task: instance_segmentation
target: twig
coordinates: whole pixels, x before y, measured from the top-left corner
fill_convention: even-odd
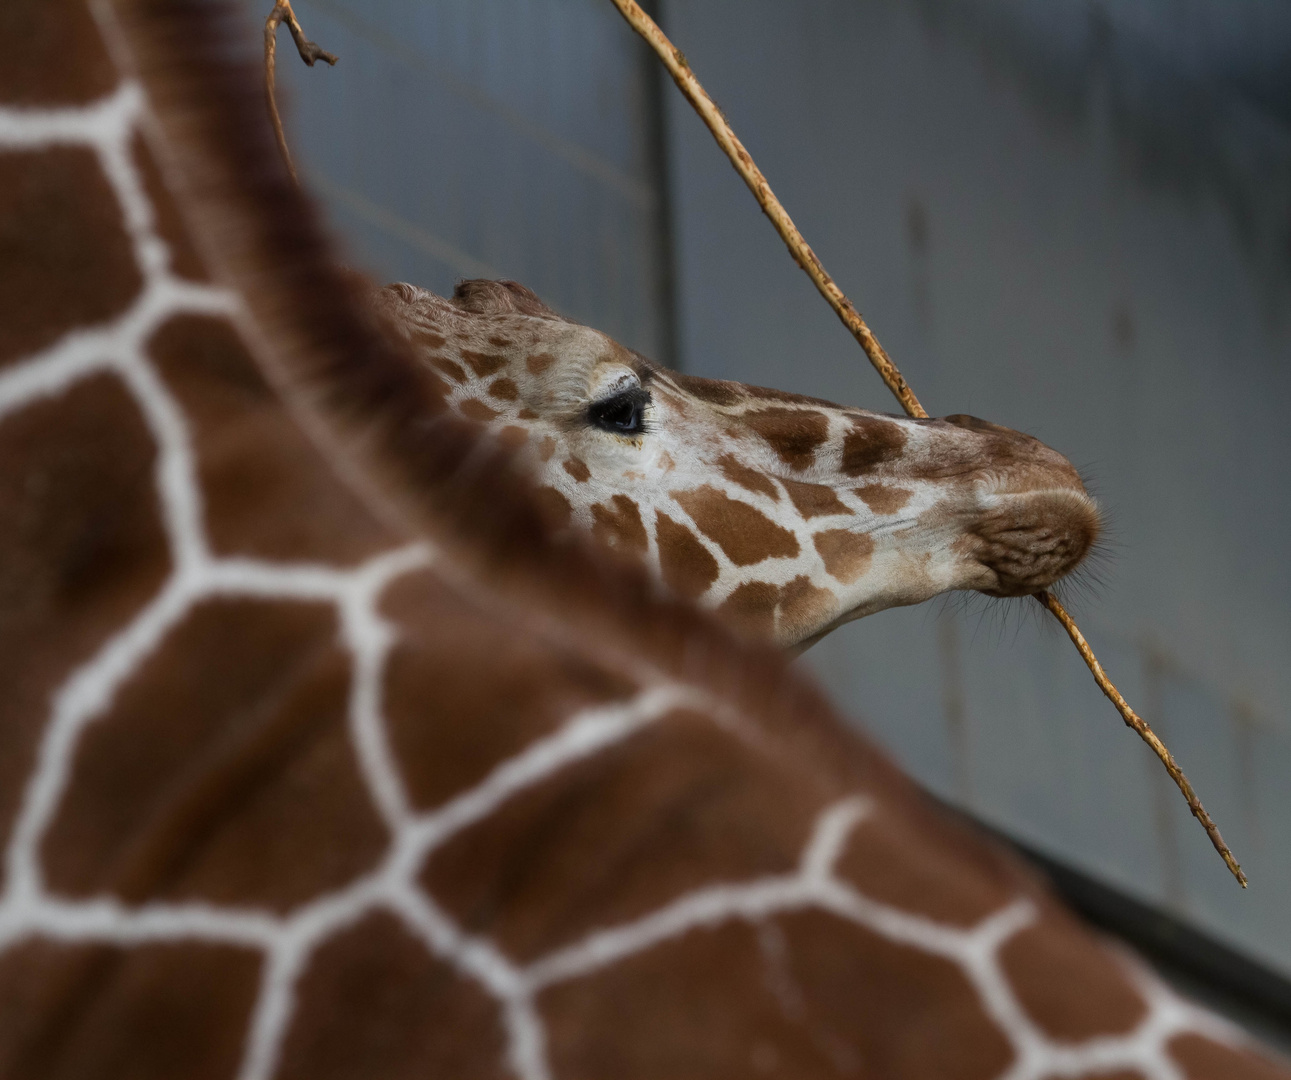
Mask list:
[[[1037,594],[1037,598],[1060,622],[1092,673],[1098,686],[1116,708],[1124,720],[1156,754],[1183,795],[1192,813],[1205,829],[1213,845],[1239,883],[1246,888],[1247,879],[1212,819],[1202,805],[1192,786],[1168,749],[1147,723],[1132,709],[1108,677],[1075,622],[1055,596],[1046,591]]]
[[[698,81],[684,56],[634,0],[611,0],[628,23],[654,50],[753,194],[794,258],[862,347],[873,366],[910,417],[925,418],[929,415],[852,303],[838,288],[796,226],[716,104]],[[1062,624],[1102,690],[1126,722],[1157,755],[1236,880],[1245,889],[1248,880],[1179,766],[1160,739],[1129,705],[1110,680],[1074,621],[1053,595],[1045,590],[1034,595]]]
[[[276,33],[280,23],[286,22],[301,58],[307,66],[312,67],[319,58],[334,66],[339,58],[323,49],[306,37],[292,9],[290,0],[276,0],[274,7],[266,20],[264,34],[266,99],[271,121],[280,151],[293,181],[298,183],[297,175],[287,145],[276,101],[275,84]]]

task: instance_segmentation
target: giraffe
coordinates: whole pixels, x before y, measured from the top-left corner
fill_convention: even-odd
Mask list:
[[[497,437],[517,447],[555,524],[575,525],[622,552],[642,558],[669,589],[716,610],[748,635],[803,648],[843,623],[891,606],[917,603],[950,589],[976,589],[994,596],[1020,596],[1046,588],[1081,563],[1100,531],[1098,510],[1068,460],[1031,437],[962,414],[931,421],[881,415],[788,393],[668,372],[600,332],[562,318],[515,282],[464,281],[450,301],[403,282],[376,293],[376,308],[443,383],[443,395],[456,413],[487,425]]]
[[[0,10],[7,61],[0,76],[0,682],[0,1077],[226,1078],[671,1076],[1266,1079],[1291,1076],[1234,1028],[1176,996],[1129,956],[1096,940],[1010,856],[936,807],[872,747],[850,735],[779,649],[745,640],[657,589],[644,570],[555,532],[506,450],[451,413],[417,356],[382,334],[276,159],[251,66],[237,60],[238,9],[187,0],[21,0]]]

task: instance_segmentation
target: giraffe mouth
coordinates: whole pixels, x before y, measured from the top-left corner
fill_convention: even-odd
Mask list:
[[[973,558],[993,575],[994,581],[977,586],[979,592],[998,597],[1023,596],[1041,591],[1073,571],[1086,558],[1101,531],[1101,519],[1095,502],[1081,491],[1058,489],[997,496],[1000,502],[976,522],[970,534]]]

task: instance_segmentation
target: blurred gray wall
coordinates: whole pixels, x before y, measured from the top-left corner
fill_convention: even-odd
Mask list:
[[[807,655],[843,707],[926,784],[1017,836],[1155,903],[1291,974],[1291,422],[1291,6],[1279,0],[802,0],[663,0],[662,17],[833,274],[857,303],[933,414],[968,412],[1029,431],[1070,455],[1089,475],[1110,520],[1107,557],[1072,607],[1114,680],[1171,744],[1251,876],[1252,889],[1238,891],[1160,769],[1101,697],[1068,642],[1024,604],[925,607],[880,614],[837,632]],[[446,291],[461,276],[514,276],[570,315],[697,373],[758,382],[891,412],[894,405],[854,344],[796,268],[696,119],[604,0],[299,0],[308,33],[343,57],[336,70],[304,70],[284,40],[280,52],[292,144],[355,260],[378,275]]]
[[[565,314],[596,325],[649,355],[673,361],[666,202],[662,179],[657,74],[646,50],[626,28],[614,8],[601,0],[303,0],[297,13],[308,35],[341,58],[336,67],[304,68],[283,29],[277,67],[291,147],[303,166],[303,181],[324,202],[354,261],[384,280],[406,280],[446,294],[459,278],[490,277],[520,280]],[[262,19],[273,4],[245,0],[249,11]]]
[[[1073,598],[1079,620],[1114,679],[1171,745],[1248,870],[1253,888],[1238,890],[1161,770],[1100,695],[1070,644],[1024,603],[886,612],[841,630],[807,655],[838,699],[928,785],[1023,839],[1186,917],[1291,973],[1291,422],[1291,5],[1239,2],[1020,2],[669,0],[664,13],[673,34],[810,240],[935,415],[965,411],[1037,434],[1083,467],[1108,514],[1110,542],[1094,588]],[[795,267],[684,102],[670,108],[681,357],[697,373],[756,381],[891,412],[895,406],[855,345]]]

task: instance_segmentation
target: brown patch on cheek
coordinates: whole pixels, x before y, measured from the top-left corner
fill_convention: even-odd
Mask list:
[[[763,582],[750,582],[738,586],[717,609],[719,614],[730,621],[743,632],[756,638],[769,639],[774,636],[775,620],[775,610],[780,591],[777,586]]]
[[[488,387],[488,394],[492,397],[506,401],[514,401],[518,399],[518,387],[511,379],[503,377],[496,380]]]
[[[592,531],[596,538],[611,548],[636,554],[644,554],[648,547],[648,540],[637,503],[623,495],[614,495],[611,500],[612,506],[594,504],[591,508],[594,520]]]
[[[514,425],[508,425],[498,432],[497,437],[504,446],[511,448],[517,448],[525,444],[530,436],[527,429]]]
[[[543,352],[527,356],[525,362],[526,369],[535,376],[540,375],[552,365],[555,361],[555,357],[551,353]]]
[[[583,461],[575,457],[570,457],[563,464],[564,469],[576,482],[581,483],[586,482],[590,476],[590,470]]]
[[[549,486],[542,486],[535,491],[535,499],[544,518],[553,529],[562,529],[569,526],[572,516],[572,506],[568,499],[558,490]]]
[[[122,225],[120,207],[99,166],[97,156],[88,149],[58,147],[35,153],[7,153],[0,157],[0,295],[0,365],[49,344],[74,327],[103,322],[125,309],[142,284],[129,239]]]
[[[472,398],[458,403],[455,408],[462,415],[475,421],[486,422],[495,418],[500,414],[482,402]]]
[[[731,561],[739,566],[751,565],[770,557],[781,556],[793,557],[799,553],[799,545],[794,535],[748,504],[732,499],[708,484],[691,491],[674,491],[669,494],[682,506],[702,532],[719,545]]]
[[[673,471],[676,467],[673,459],[669,453],[664,450],[660,456],[658,462],[661,469],[665,472]]]
[[[769,408],[743,415],[743,421],[772,447],[783,462],[795,470],[803,470],[814,462],[816,450],[828,437],[828,419],[824,414],[814,410],[778,408]]]
[[[724,477],[733,483],[750,491],[766,495],[775,501],[779,500],[779,493],[773,481],[766,475],[744,465],[733,454],[726,454],[719,459],[718,464]]]
[[[510,347],[514,342],[510,339],[501,335],[493,335],[487,339],[490,344],[500,348]]]
[[[853,489],[855,494],[862,499],[873,512],[883,514],[895,514],[904,507],[913,495],[911,490],[875,483]]]
[[[539,441],[538,452],[540,460],[544,462],[549,461],[554,454],[556,447],[556,440],[550,435],[546,435]]]
[[[427,359],[432,367],[452,379],[459,384],[463,384],[468,381],[468,377],[464,369],[453,361],[444,357],[432,356]]]
[[[804,632],[813,629],[825,623],[838,607],[838,601],[832,592],[813,586],[807,576],[798,576],[781,588],[778,608],[782,630]]]
[[[900,457],[908,440],[906,433],[897,423],[869,417],[852,419],[852,430],[844,438],[842,456],[842,471],[850,477],[870,473],[879,466]]]
[[[719,575],[718,563],[688,528],[674,521],[661,511],[656,511],[656,536],[663,579],[672,590],[682,596],[693,599],[705,593]]]
[[[804,483],[787,480],[782,480],[791,500],[801,516],[805,519],[828,515],[851,514],[852,512],[837,496],[833,489],[825,485]]]
[[[531,409],[527,408],[521,408],[517,415],[520,420],[535,420],[539,419],[539,414]]]
[[[461,355],[474,372],[478,378],[485,378],[499,371],[506,363],[505,357],[497,354],[487,354],[463,348]]]
[[[824,530],[814,536],[813,543],[829,574],[846,585],[854,582],[869,568],[875,544],[870,536],[845,529]]]
[[[443,348],[447,342],[445,337],[439,333],[422,327],[418,327],[413,330],[412,339],[413,343],[433,351]]]

